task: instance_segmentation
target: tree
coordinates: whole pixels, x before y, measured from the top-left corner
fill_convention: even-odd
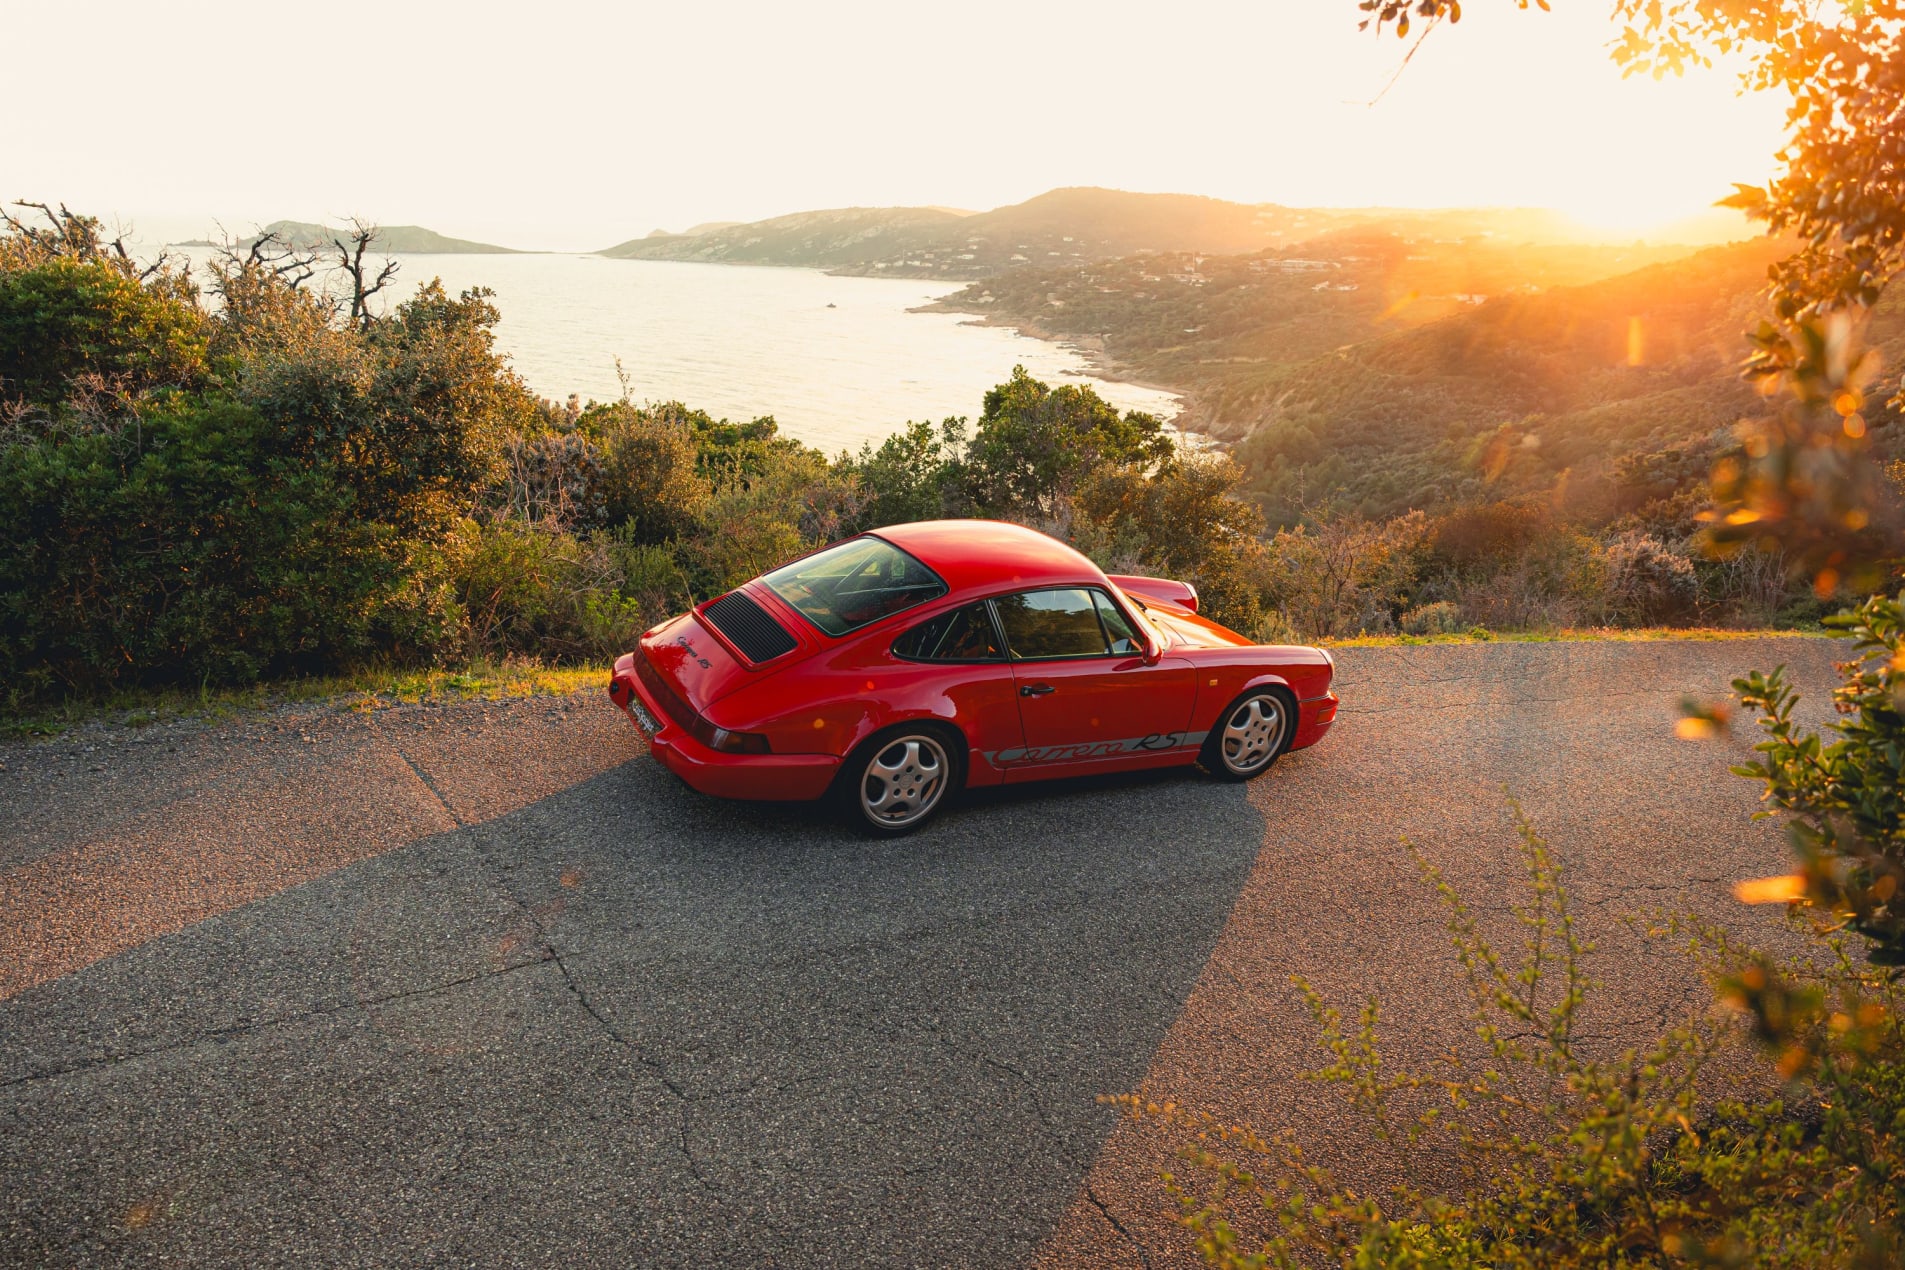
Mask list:
[[[362,329],[368,329],[373,319],[369,301],[388,286],[399,270],[399,262],[387,256],[375,270],[365,260],[379,232],[376,224],[354,217],[351,231],[347,234],[332,237],[331,244],[338,256],[339,267],[350,287],[348,315],[350,321]]]
[[[887,437],[877,449],[865,442],[857,458],[848,461],[868,495],[865,516],[867,528],[959,515],[963,492],[960,486],[962,455],[965,447],[966,419],[950,416],[937,427],[926,421],[909,422],[903,430]]]
[[[1143,412],[1121,413],[1087,386],[1072,385],[1051,388],[1017,366],[1008,382],[987,391],[981,416],[965,456],[967,489],[975,508],[993,515],[1051,515],[1060,499],[1069,498],[1085,475],[1103,465],[1138,464],[1150,471],[1170,457],[1175,445],[1159,419]]]

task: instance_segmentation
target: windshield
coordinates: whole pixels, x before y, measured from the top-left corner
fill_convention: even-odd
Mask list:
[[[780,597],[826,634],[837,636],[946,594],[946,583],[916,559],[881,539],[861,536],[769,573],[762,580]]]
[[[1153,642],[1160,648],[1169,648],[1177,642],[1158,619],[1154,617],[1142,600],[1119,588],[1118,593],[1128,603],[1131,612],[1137,616],[1141,625],[1150,632]]]

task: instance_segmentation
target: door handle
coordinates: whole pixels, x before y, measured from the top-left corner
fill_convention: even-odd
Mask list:
[[[1022,697],[1045,695],[1052,694],[1056,690],[1052,685],[1041,683],[1020,685],[1019,692]]]

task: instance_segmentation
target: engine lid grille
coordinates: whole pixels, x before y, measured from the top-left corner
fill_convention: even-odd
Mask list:
[[[711,602],[701,614],[751,662],[760,664],[791,651],[798,645],[796,639],[755,602],[737,590]]]

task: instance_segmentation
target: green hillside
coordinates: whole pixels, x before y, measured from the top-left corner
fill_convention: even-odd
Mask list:
[[[1600,523],[1676,497],[1704,478],[1714,447],[1732,423],[1762,406],[1735,371],[1745,349],[1742,334],[1760,318],[1766,267],[1789,248],[1765,239],[1708,249],[1446,242],[1359,230],[1313,239],[1292,250],[1237,256],[1156,255],[1054,269],[1021,269],[976,283],[941,304],[1087,347],[1117,372],[1185,390],[1188,407],[1180,422],[1231,444],[1273,521],[1289,524],[1324,506],[1377,517],[1506,497],[1549,495],[1571,516]],[[1894,302],[1881,309],[1871,335],[1893,365],[1905,349],[1905,319]]]

